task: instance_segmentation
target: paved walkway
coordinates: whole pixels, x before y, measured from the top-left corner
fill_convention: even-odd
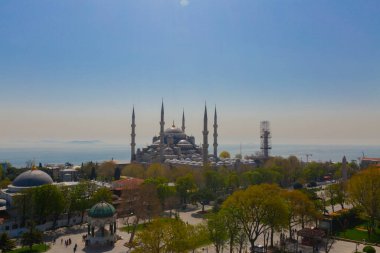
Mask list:
[[[118,230],[118,234],[123,238],[117,242],[114,247],[110,248],[84,248],[85,245],[81,237],[87,233],[87,225],[83,225],[81,226],[75,226],[71,228],[63,228],[56,231],[54,235],[57,237],[55,244],[51,244],[51,249],[47,252],[52,253],[67,253],[74,252],[74,245],[78,244],[76,253],[98,253],[102,252],[111,253],[126,253],[128,249],[123,245],[129,238],[129,234],[125,232]],[[355,251],[356,245],[357,244],[349,242],[341,241],[335,241],[329,253],[351,253]],[[196,218],[198,217],[194,214],[201,209],[190,209],[179,214],[181,219],[190,224],[198,224],[205,221],[201,218]],[[215,253],[214,247],[210,245],[210,246],[199,249],[198,248],[198,252],[204,253],[206,252],[211,253]],[[119,219],[118,222],[119,228],[125,226],[123,223],[123,219]],[[67,240],[70,238],[72,242],[70,246],[65,246],[65,240]],[[263,243],[262,238],[258,238],[258,243]],[[358,248],[361,251],[363,247],[363,244],[360,244]],[[375,247],[377,252],[380,252],[380,247]],[[229,252],[227,248],[225,248],[224,252]],[[305,250],[303,253],[307,253]],[[208,209],[212,207],[207,207]]]

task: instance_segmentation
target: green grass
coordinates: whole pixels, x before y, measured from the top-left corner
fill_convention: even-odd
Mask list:
[[[358,230],[357,228],[350,228],[343,231],[337,233],[337,237],[345,238],[347,239],[359,241],[363,241],[364,238],[366,242],[375,243],[380,243],[380,229],[376,229],[376,233],[372,234],[370,239],[369,240],[367,231]],[[365,225],[365,223],[364,223],[359,226],[364,227]]]
[[[45,251],[49,250],[50,246],[43,244],[36,244],[38,245],[33,245],[31,252],[29,247],[25,247],[19,248],[8,252],[11,253],[32,253],[47,252]]]
[[[120,230],[124,232],[131,233],[133,229],[133,225],[129,225],[127,226],[121,227]],[[146,224],[138,224],[136,230],[136,232],[139,231],[143,230],[146,226]]]

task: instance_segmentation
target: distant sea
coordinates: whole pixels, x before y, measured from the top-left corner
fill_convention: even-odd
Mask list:
[[[92,162],[100,162],[113,159],[120,162],[128,162],[130,158],[130,146],[112,145],[104,145],[98,144],[94,145],[72,144],[74,145],[64,147],[16,148],[0,148],[0,162],[9,162],[16,167],[24,167],[27,161],[34,160],[36,164],[40,163],[45,164],[62,164],[68,162],[79,166],[82,162],[94,161]],[[288,145],[282,144],[280,145],[274,145],[270,153],[274,156],[278,156],[287,157],[293,154],[304,161],[306,160],[306,154],[313,154],[308,160],[315,161],[331,161],[335,162],[340,161],[344,155],[350,160],[357,160],[364,154],[368,157],[380,157],[380,146],[338,145]],[[230,144],[228,145],[219,145],[218,152],[225,150],[230,152],[233,156],[240,153],[240,144]],[[259,145],[242,145],[241,149],[243,156],[253,154],[259,150]],[[208,151],[212,153],[212,146]]]

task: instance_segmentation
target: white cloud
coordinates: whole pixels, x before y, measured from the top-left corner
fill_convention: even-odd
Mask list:
[[[184,7],[188,5],[189,4],[189,0],[180,0],[180,5]]]

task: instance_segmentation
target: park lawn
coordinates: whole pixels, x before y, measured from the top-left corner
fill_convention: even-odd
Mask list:
[[[128,226],[121,227],[120,230],[124,232],[131,233],[133,229],[133,225],[126,225]],[[138,224],[136,230],[136,232],[143,230],[146,226],[148,224]]]
[[[342,231],[337,234],[337,237],[339,237],[357,241],[361,241],[362,242],[364,238],[366,242],[375,243],[380,243],[380,229],[376,229],[376,233],[371,235],[371,239],[368,239],[368,235],[367,231],[359,230],[355,228],[349,228],[348,230]]]
[[[25,247],[14,249],[16,250],[9,251],[9,253],[33,253],[46,252],[50,247],[49,245],[41,244],[36,244],[38,245],[33,245],[32,250],[31,252],[29,247]]]
[[[133,229],[133,225],[129,225],[125,226],[118,229],[124,232],[131,233]],[[144,228],[150,224],[150,222],[145,222],[147,223],[141,223],[137,225],[136,232],[143,230]],[[170,221],[170,218],[166,218],[162,219],[163,222],[167,222]]]

